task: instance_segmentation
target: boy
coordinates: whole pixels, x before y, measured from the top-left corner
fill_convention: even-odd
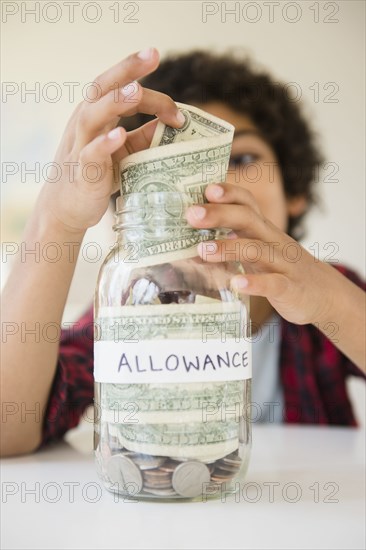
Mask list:
[[[293,238],[303,216],[313,201],[312,176],[320,160],[312,136],[297,107],[267,75],[254,73],[249,66],[229,57],[212,56],[198,52],[170,59],[159,65],[158,51],[150,48],[128,58],[99,76],[95,81],[101,93],[96,102],[80,104],[69,121],[56,155],[56,161],[63,170],[63,179],[57,183],[45,182],[23,237],[30,249],[36,243],[57,242],[64,252],[59,262],[16,262],[3,294],[3,320],[9,322],[35,324],[60,323],[81,242],[87,229],[99,221],[107,209],[113,187],[112,165],[127,155],[149,147],[157,123],[156,119],[139,126],[147,117],[135,116],[135,129],[127,133],[128,118],[137,113],[155,115],[165,123],[178,128],[184,123],[170,94],[175,100],[196,105],[236,126],[227,184],[208,186],[206,193],[209,204],[189,208],[187,212],[188,223],[197,228],[228,226],[234,231],[229,250],[237,244],[238,255],[247,273],[231,281],[242,292],[251,295],[251,319],[258,330],[276,324],[281,328],[273,346],[266,346],[262,337],[254,367],[262,365],[256,380],[263,379],[255,390],[253,401],[279,404],[264,414],[269,421],[356,425],[344,380],[351,373],[361,377],[365,364],[365,341],[364,295],[359,278],[349,270],[315,261]],[[83,411],[93,401],[93,341],[85,329],[92,324],[92,314],[91,310],[80,320],[77,331],[62,336],[61,341],[21,342],[16,334],[4,345],[3,398],[10,406],[2,431],[2,455],[13,455],[32,452],[77,424]],[[223,261],[227,244],[218,242],[216,252],[202,243],[197,251],[205,261]],[[88,170],[88,182],[82,169],[89,163],[98,163],[103,174],[96,182]],[[15,409],[18,402],[36,413],[23,416]],[[259,178],[249,177],[249,165],[259,168]],[[70,262],[70,245],[76,253]],[[144,77],[143,85],[132,82]]]

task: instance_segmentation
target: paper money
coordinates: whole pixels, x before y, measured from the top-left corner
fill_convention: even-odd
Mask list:
[[[158,339],[177,339],[186,338],[188,332],[191,339],[206,340],[228,337],[239,339],[244,338],[248,322],[246,309],[240,301],[227,302],[211,301],[207,303],[202,302],[190,304],[157,304],[153,307],[146,305],[117,307],[113,306],[99,308],[97,325],[98,331],[98,339],[105,341],[117,341],[126,343]]]
[[[190,204],[207,202],[204,192],[209,183],[225,182],[234,131],[234,126],[196,108],[184,104],[176,103],[187,120],[181,129],[170,128],[159,121],[150,148],[128,156],[120,162],[120,186],[121,196],[117,201],[117,210],[124,210],[124,222],[129,239],[138,242],[137,258],[147,258],[146,265],[196,256],[196,245],[203,240],[215,239],[215,230],[194,231],[185,220],[184,211]],[[180,193],[170,197],[168,205],[166,197],[159,199],[158,192]]]
[[[176,423],[208,423],[220,420],[224,425],[226,417],[239,421],[243,411],[243,401],[244,381],[224,383],[219,382],[207,383],[167,384],[106,384],[102,396],[101,404],[103,420],[112,423],[165,424],[172,420]]]
[[[186,124],[180,129],[176,129],[166,126],[160,120],[157,126],[149,149],[130,155],[121,161],[120,165],[121,185],[121,193],[123,197],[132,193],[146,193],[160,191],[174,192],[178,191],[192,196],[196,199],[200,194],[203,201],[203,191],[208,183],[225,181],[234,131],[234,126],[203,111],[188,105],[177,103],[186,118]]]
[[[127,425],[123,424],[109,424],[109,433],[117,438],[121,446],[136,452],[158,456],[168,456],[172,458],[180,458],[201,460],[203,462],[211,462],[224,456],[238,449],[238,422],[234,420],[223,423],[219,422],[205,423],[201,422],[180,424],[171,423],[162,425],[146,424]]]
[[[178,129],[167,126],[160,121],[157,126],[151,143],[150,148],[167,145],[176,144],[180,142],[187,141],[191,142],[199,139],[202,145],[208,144],[210,148],[219,144],[226,144],[231,143],[234,127],[227,122],[190,105],[176,102],[177,105],[185,118],[185,122],[183,126]],[[216,140],[211,140],[214,137],[221,136],[221,138]],[[208,140],[201,138],[210,138]]]

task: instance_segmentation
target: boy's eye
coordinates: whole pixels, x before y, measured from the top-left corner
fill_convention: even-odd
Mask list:
[[[234,167],[236,166],[243,165],[256,162],[259,158],[259,156],[255,154],[246,153],[244,154],[238,155],[234,155],[230,157],[229,165]]]

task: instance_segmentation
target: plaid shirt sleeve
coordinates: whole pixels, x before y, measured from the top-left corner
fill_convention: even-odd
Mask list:
[[[67,430],[77,426],[83,413],[88,406],[93,403],[94,390],[93,369],[93,308],[91,307],[71,328],[62,331],[59,350],[58,362],[43,422],[41,447],[50,442],[61,438]]]

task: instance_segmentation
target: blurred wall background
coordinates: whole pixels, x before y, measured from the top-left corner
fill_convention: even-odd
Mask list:
[[[280,80],[287,81],[305,104],[305,111],[319,134],[328,163],[320,174],[319,191],[323,201],[323,209],[315,209],[308,217],[305,245],[324,259],[339,260],[365,275],[365,166],[364,162],[365,142],[365,3],[361,1],[272,1],[242,2],[160,1],[110,1],[88,2],[80,1],[1,2],[2,16],[2,242],[12,244],[5,249],[11,252],[21,240],[22,230],[43,181],[42,170],[51,162],[67,120],[82,97],[82,88],[98,74],[130,53],[151,45],[157,47],[163,56],[166,52],[200,47],[220,52],[232,47],[250,54],[259,66],[267,68]],[[64,319],[73,320],[91,303],[97,273],[105,251],[114,239],[111,229],[113,215],[109,212],[98,226],[89,231],[77,268]],[[3,283],[11,265],[11,254],[2,256]],[[27,171],[36,169],[35,176]]]

